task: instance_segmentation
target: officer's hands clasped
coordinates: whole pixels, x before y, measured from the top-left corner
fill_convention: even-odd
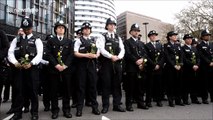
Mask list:
[[[112,62],[117,62],[115,61],[119,60],[118,56],[114,55],[111,57]]]
[[[30,63],[28,64],[21,64],[18,62],[14,64],[16,68],[23,69],[27,69],[31,68],[32,65]]]

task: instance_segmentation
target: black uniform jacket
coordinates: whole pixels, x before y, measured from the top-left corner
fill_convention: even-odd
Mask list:
[[[191,46],[191,48],[186,45],[185,45],[182,47],[183,55],[184,69],[193,69],[191,68],[195,65],[199,65],[198,66],[200,65],[200,60],[198,52],[196,48],[196,47]],[[193,63],[194,60],[195,63]]]
[[[165,57],[166,67],[173,68],[174,68],[174,66],[178,64],[182,66],[183,64],[183,56],[180,44],[175,43],[174,46],[171,42],[167,42],[169,43],[164,44],[164,49]],[[178,59],[175,58],[179,57],[178,58]]]
[[[63,57],[61,58],[63,62],[67,67],[68,65],[68,68],[63,72],[71,70],[70,69],[71,65],[71,62],[72,64],[74,54],[73,53],[73,45],[71,40],[65,38],[64,37],[62,41],[59,41],[57,37],[55,37],[53,38],[49,40],[48,39],[47,46],[47,54],[50,67],[50,72],[57,73],[58,73],[58,71],[55,67],[58,63],[59,65],[58,59],[57,61],[58,55],[58,53],[61,49],[62,51],[61,56]]]
[[[137,40],[136,42],[132,37],[124,41],[125,50],[125,54],[124,58],[126,67],[125,66],[126,72],[138,72],[139,68],[138,69],[138,65],[136,65],[136,61],[141,58],[145,58],[147,59],[146,51],[145,48],[145,44],[141,41]]]
[[[197,45],[197,50],[200,56],[200,61],[201,67],[209,67],[210,62],[212,62],[213,60],[213,43],[209,43],[209,45],[207,45],[203,40],[201,43]]]
[[[149,70],[153,70],[154,69],[156,65],[160,65],[161,69],[163,67],[164,63],[164,58],[163,47],[161,43],[157,42],[156,43],[156,49],[150,41],[148,44],[147,42],[145,49],[146,47],[146,50],[147,54],[150,59],[150,61],[148,61],[147,69]]]

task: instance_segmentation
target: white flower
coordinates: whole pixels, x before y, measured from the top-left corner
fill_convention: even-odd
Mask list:
[[[112,48],[110,45],[109,49],[111,50]]]
[[[147,61],[147,59],[144,59],[145,64]]]
[[[30,54],[25,54],[25,58],[28,59],[29,55]]]
[[[192,55],[194,56],[195,54],[193,51]]]
[[[176,60],[180,59],[179,58],[179,56],[176,56]]]
[[[158,51],[157,55],[159,56],[160,54]]]
[[[92,46],[93,47],[97,46],[93,43]]]

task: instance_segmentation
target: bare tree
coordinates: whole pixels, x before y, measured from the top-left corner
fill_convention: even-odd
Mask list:
[[[213,32],[213,1],[211,0],[202,0],[198,2],[189,2],[190,6],[180,11],[181,12],[175,15],[177,16],[175,16],[178,21],[178,25],[177,23],[176,28],[177,29],[179,33],[190,33],[195,37],[199,39],[200,37],[200,32],[204,29],[208,29],[212,32],[211,33]]]

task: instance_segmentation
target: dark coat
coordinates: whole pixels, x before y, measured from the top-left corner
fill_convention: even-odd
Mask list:
[[[71,70],[70,69],[71,65],[71,64],[73,60],[74,55],[73,52],[73,44],[71,40],[65,38],[64,37],[62,41],[59,41],[57,37],[55,37],[53,38],[49,40],[48,39],[47,46],[47,57],[49,62],[50,68],[50,72],[57,73],[58,73],[57,68],[56,70],[55,66],[60,63],[57,61],[58,55],[58,53],[61,49],[62,51],[62,55],[61,53],[62,58],[61,58],[63,62],[67,67],[68,65],[68,68],[63,72]]]
[[[126,68],[125,66],[126,72],[138,72],[139,70],[138,65],[136,63],[137,60],[141,58],[147,58],[145,47],[145,44],[142,42],[138,40],[136,41],[132,38],[130,38],[124,41],[125,51],[125,57],[124,57]]]
[[[162,43],[156,42],[156,49],[151,42],[150,42],[146,44],[146,47],[145,45],[147,55],[150,59],[150,61],[148,61],[147,69],[149,70],[153,70],[154,69],[156,65],[160,65],[161,68],[163,68],[164,63],[164,59],[163,46],[160,44]]]
[[[173,68],[175,68],[173,67],[177,64],[176,62],[182,66],[183,64],[183,56],[180,44],[175,43],[173,46],[171,42],[167,42],[169,43],[164,44],[164,49],[165,57],[166,67]],[[178,58],[180,59],[176,60],[176,56],[180,57]]]

